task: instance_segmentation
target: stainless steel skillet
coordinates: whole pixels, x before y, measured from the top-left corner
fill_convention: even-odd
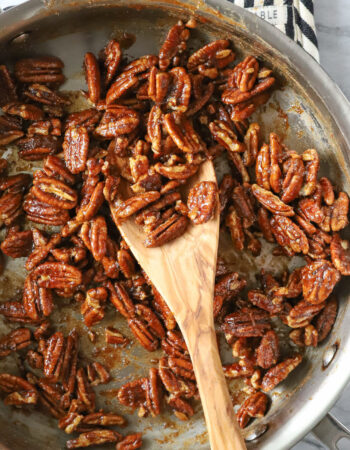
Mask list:
[[[224,0],[210,0],[206,3],[191,1],[122,0],[114,1],[49,1],[31,0],[25,4],[0,15],[0,62],[11,62],[19,57],[37,54],[53,54],[62,58],[66,65],[65,73],[69,80],[64,89],[76,89],[82,87],[81,66],[85,51],[98,52],[110,36],[122,37],[124,31],[136,36],[137,40],[126,52],[133,56],[155,52],[170,25],[180,18],[185,18],[193,13],[204,21],[194,35],[197,41],[202,42],[224,36],[231,38],[237,51],[243,53],[254,52],[279,74],[280,87],[258,118],[266,134],[273,130],[283,134],[286,145],[297,150],[315,147],[321,155],[323,171],[343,189],[350,193],[350,163],[348,151],[350,147],[350,106],[340,91],[315,61],[300,48],[267,23]],[[338,290],[341,306],[333,332],[326,342],[315,350],[309,349],[304,364],[274,393],[272,406],[267,416],[259,422],[253,422],[246,432],[251,448],[280,450],[289,448],[318,423],[331,407],[350,378],[350,335],[349,331],[350,315],[348,304],[349,281],[345,280]],[[0,447],[13,450],[22,449],[58,449],[64,446],[65,436],[58,431],[53,421],[41,414],[27,415],[12,411],[0,403]],[[209,448],[205,438],[203,421],[199,412],[190,423],[184,425],[166,417],[166,427],[161,420],[131,418],[130,429],[145,429],[148,438],[145,448],[183,448],[200,449]],[[115,389],[135,372],[143,373],[145,365],[150,364],[139,349],[134,349],[127,355],[112,355],[118,361],[111,371],[116,378]],[[20,268],[11,265],[7,274],[0,282],[0,299],[4,300],[16,293],[16,282],[8,282],[11,270],[15,279],[19,279]],[[116,401],[104,396],[110,408],[119,408]],[[254,263],[249,260],[241,270],[245,270]],[[0,324],[0,332],[7,326]],[[127,357],[130,363],[121,362]],[[0,369],[6,368],[1,361]],[[65,323],[58,323],[64,329]],[[266,257],[265,264],[271,263]],[[327,425],[335,425],[329,420]]]

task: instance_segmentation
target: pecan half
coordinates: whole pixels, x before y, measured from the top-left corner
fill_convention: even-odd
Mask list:
[[[183,53],[186,49],[186,42],[190,35],[189,31],[181,21],[180,21],[170,29],[161,48],[159,52],[159,68],[162,70],[166,70],[170,65],[173,58]]]
[[[5,65],[0,65],[0,107],[1,107],[9,103],[17,100],[16,87],[13,81],[9,71]]]
[[[317,331],[318,335],[318,343],[324,341],[329,334],[333,326],[336,319],[338,307],[338,302],[336,297],[332,296],[327,302],[325,306],[315,320],[315,327]]]
[[[124,134],[128,134],[132,132],[138,125],[140,121],[138,113],[132,109],[124,106],[116,105],[110,105],[107,109],[102,118],[98,126],[95,130],[96,134],[104,138],[110,139]]]
[[[190,191],[188,196],[187,205],[189,210],[188,217],[196,224],[200,224],[208,222],[213,216],[215,211],[217,195],[217,188],[216,183],[212,182],[201,182],[193,186]]]
[[[22,59],[16,62],[15,67],[15,76],[20,82],[27,83],[41,83],[45,84],[48,83],[61,84],[64,82],[65,78],[62,72],[64,64],[59,58],[51,56]]]
[[[263,369],[267,369],[271,367],[277,363],[279,357],[279,353],[278,338],[276,333],[271,330],[266,333],[263,337],[260,343],[258,348],[256,349],[257,365],[263,368]]]
[[[307,238],[304,232],[289,218],[284,216],[275,215],[270,219],[271,230],[278,244],[282,247],[286,247],[290,248],[293,252],[307,254],[309,251],[309,243]]]
[[[80,270],[73,266],[66,264],[58,262],[46,262],[36,267],[36,269],[32,272],[34,276],[37,280],[39,287],[42,287],[54,289],[58,289],[73,288],[81,284],[82,280],[82,274]]]
[[[243,308],[243,309],[226,316],[222,327],[224,332],[228,335],[238,337],[254,337],[263,336],[265,332],[272,328],[271,327],[268,313],[255,308]]]
[[[84,66],[87,86],[88,86],[88,92],[89,98],[93,103],[97,103],[100,98],[101,92],[101,79],[100,72],[97,59],[93,53],[89,52],[85,54],[84,62]]]
[[[261,187],[256,184],[252,184],[252,192],[255,197],[263,206],[271,212],[278,215],[287,216],[292,216],[295,214],[292,207],[284,203],[275,195],[271,192]]]
[[[64,209],[71,209],[75,207],[78,201],[77,192],[69,186],[63,182],[51,177],[41,176],[33,180],[33,186],[30,192],[35,196],[41,201],[55,208]]]
[[[16,352],[21,349],[25,348],[31,344],[31,331],[27,328],[17,328],[5,336],[0,339],[0,357],[4,357],[7,356],[13,352]]]
[[[282,381],[301,363],[302,359],[302,355],[297,355],[294,357],[288,358],[283,361],[272,368],[268,370],[268,372],[263,376],[261,387],[264,392],[267,392],[271,390],[275,387]]]
[[[150,248],[160,246],[175,239],[184,234],[187,228],[188,224],[188,219],[184,216],[174,213],[170,218],[166,220],[148,234],[144,243],[145,246]]]
[[[108,86],[111,82],[117,71],[121,61],[122,57],[122,51],[118,42],[112,39],[108,43],[104,51],[105,55],[105,62],[104,64],[106,69],[105,80],[105,85]]]
[[[26,197],[23,203],[23,208],[27,216],[27,219],[33,222],[38,223],[57,226],[66,224],[69,219],[69,214],[67,210],[60,209],[41,201],[31,194],[26,196]],[[0,203],[1,205],[1,198]]]
[[[307,264],[302,271],[302,279],[303,293],[305,300],[313,304],[318,304],[326,300],[333,290],[336,284],[340,279],[341,276],[338,270],[329,262],[325,260],[320,260]]]
[[[264,416],[266,412],[268,404],[268,399],[267,395],[261,392],[256,392],[248,397],[243,403],[239,409],[236,414],[238,423],[241,428],[245,428],[251,418],[260,418]]]
[[[348,225],[349,198],[345,192],[340,192],[338,197],[333,204],[332,208],[331,223],[331,229],[335,232],[339,231],[344,228]]]
[[[122,439],[121,435],[115,431],[104,429],[96,429],[94,430],[85,432],[80,434],[78,438],[73,439],[66,441],[66,446],[68,449],[72,449],[91,446],[100,445],[108,443],[116,443]]]
[[[48,136],[35,134],[36,135],[23,138],[17,141],[16,145],[18,146],[19,150],[19,156],[23,159],[30,161],[34,161],[43,159],[47,156],[58,152],[61,146],[61,141],[58,137],[49,135]]]
[[[22,231],[12,230],[10,229],[8,234],[4,241],[2,242],[0,247],[3,253],[10,257],[14,258],[18,258],[26,256],[30,253],[32,244],[32,230]]]
[[[140,433],[134,433],[128,435],[121,440],[116,446],[116,450],[134,450],[140,448],[142,445],[142,434]]]
[[[66,130],[64,141],[62,145],[64,152],[64,157],[67,167],[71,173],[76,174],[85,170],[86,166],[87,156],[89,144],[89,136],[86,128],[82,127],[71,127]]]

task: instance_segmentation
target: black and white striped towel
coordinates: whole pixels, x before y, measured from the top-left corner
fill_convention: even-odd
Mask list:
[[[249,10],[274,25],[301,46],[315,59],[319,62],[319,57],[317,40],[315,28],[314,15],[313,0],[228,0],[233,3]]]
[[[233,3],[244,8],[245,8],[271,23],[300,45],[315,59],[319,62],[319,56],[315,28],[313,4],[313,0],[228,0]],[[22,3],[27,0],[0,0],[0,9],[5,10],[10,7]]]

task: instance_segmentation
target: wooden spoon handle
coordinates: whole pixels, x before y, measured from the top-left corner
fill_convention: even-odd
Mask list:
[[[211,450],[244,450],[246,447],[237,422],[233,408],[232,403],[223,372],[218,350],[216,336],[213,326],[204,328],[201,325],[195,326],[190,330],[197,334],[196,339],[187,339],[192,360],[205,417],[210,440]],[[183,329],[184,335],[188,334]],[[194,346],[190,344],[195,341]],[[192,329],[196,327],[198,331]]]

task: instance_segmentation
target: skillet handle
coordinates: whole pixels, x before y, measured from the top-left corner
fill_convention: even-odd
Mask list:
[[[312,433],[327,447],[331,450],[338,450],[337,444],[340,439],[345,438],[349,440],[347,448],[350,448],[350,430],[346,427],[329,412],[319,423],[317,426],[313,428]]]

